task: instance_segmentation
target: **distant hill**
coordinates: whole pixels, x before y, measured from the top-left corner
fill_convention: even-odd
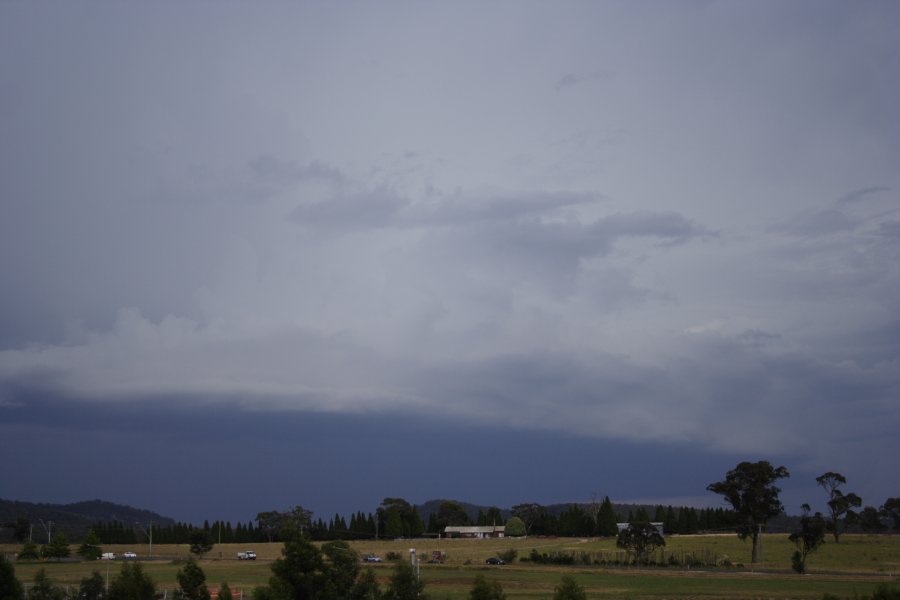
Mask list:
[[[120,521],[128,527],[137,522],[146,527],[151,520],[157,526],[173,525],[175,521],[151,511],[100,500],[83,501],[70,504],[59,504],[37,503],[0,499],[0,541],[9,542],[13,540],[14,524],[20,519],[26,519],[32,526],[32,539],[37,542],[46,542],[47,533],[40,521],[49,526],[52,521],[51,532],[62,532],[73,542],[81,539],[87,530],[99,521],[104,522]]]

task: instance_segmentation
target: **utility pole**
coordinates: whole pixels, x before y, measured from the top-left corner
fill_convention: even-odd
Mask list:
[[[134,522],[141,530],[144,534],[148,536],[149,540],[149,547],[148,558],[152,560],[152,521],[149,522],[149,531],[144,529],[139,522]]]
[[[48,537],[48,544],[50,543],[51,539],[51,534],[53,522],[49,521],[45,524],[43,520],[39,518],[39,520],[43,527],[47,533]]]

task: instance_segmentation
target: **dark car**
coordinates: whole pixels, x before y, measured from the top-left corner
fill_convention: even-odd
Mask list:
[[[492,558],[488,558],[485,562],[486,564],[495,565],[502,565],[506,563],[503,560],[498,557],[490,557]]]

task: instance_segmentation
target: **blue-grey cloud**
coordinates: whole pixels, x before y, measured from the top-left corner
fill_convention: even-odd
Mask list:
[[[328,200],[298,207],[291,213],[289,219],[302,226],[347,229],[392,227],[397,225],[398,214],[409,204],[408,200],[400,197],[387,188],[380,188],[371,192],[334,197]]]
[[[808,236],[828,235],[841,232],[851,231],[859,227],[860,221],[838,210],[831,209],[808,213],[796,216],[791,221],[780,226],[776,229],[790,234]]]
[[[353,423],[402,415],[405,423],[452,423],[455,432],[508,430],[510,442],[576,440],[568,448],[681,447],[689,457],[774,456],[810,469],[843,469],[873,493],[883,494],[885,482],[865,457],[896,454],[899,293],[897,166],[900,162],[897,4],[584,4],[567,8],[538,3],[511,13],[505,6],[463,2],[458,5],[375,6],[285,5],[265,12],[244,4],[173,6],[148,4],[121,11],[102,5],[0,4],[0,368],[0,412],[10,417],[2,438],[24,440],[40,431],[40,415],[111,412],[119,420],[221,412],[223,422],[248,416],[283,449],[301,453],[275,421]],[[104,424],[78,464],[85,466],[122,438]],[[38,490],[37,476],[20,484]]]
[[[347,183],[348,179],[340,170],[317,161],[313,161],[307,164],[298,164],[294,161],[284,160],[268,154],[263,154],[250,161],[249,167],[254,177],[264,183],[270,183],[288,186],[310,181],[323,181],[335,185]]]
[[[609,73],[601,73],[579,74],[568,73],[560,78],[555,85],[555,90],[558,92],[566,88],[580,85],[586,82],[601,80],[605,79],[609,77]]]
[[[404,228],[461,227],[518,220],[543,215],[553,216],[568,208],[591,204],[598,200],[595,194],[563,192],[533,192],[514,194],[485,196],[473,195],[431,195],[417,199],[403,197],[392,189],[382,186],[373,190],[332,197],[299,206],[292,211],[289,218],[302,226],[347,229],[381,228],[385,227]]]
[[[838,205],[852,204],[864,201],[870,195],[891,191],[891,188],[878,186],[872,186],[855,190],[840,197],[837,202]]]

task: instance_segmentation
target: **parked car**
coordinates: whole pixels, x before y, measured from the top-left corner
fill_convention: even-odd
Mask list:
[[[493,565],[502,565],[506,563],[501,559],[502,558],[497,557],[489,557],[485,562],[486,564]]]
[[[137,559],[137,554],[131,551],[127,551],[123,553],[123,558],[127,560],[130,559]]]
[[[367,554],[362,557],[362,562],[378,563],[382,562],[382,560],[379,556],[372,554]]]
[[[238,560],[256,560],[257,557],[255,551],[245,551],[237,553]]]

